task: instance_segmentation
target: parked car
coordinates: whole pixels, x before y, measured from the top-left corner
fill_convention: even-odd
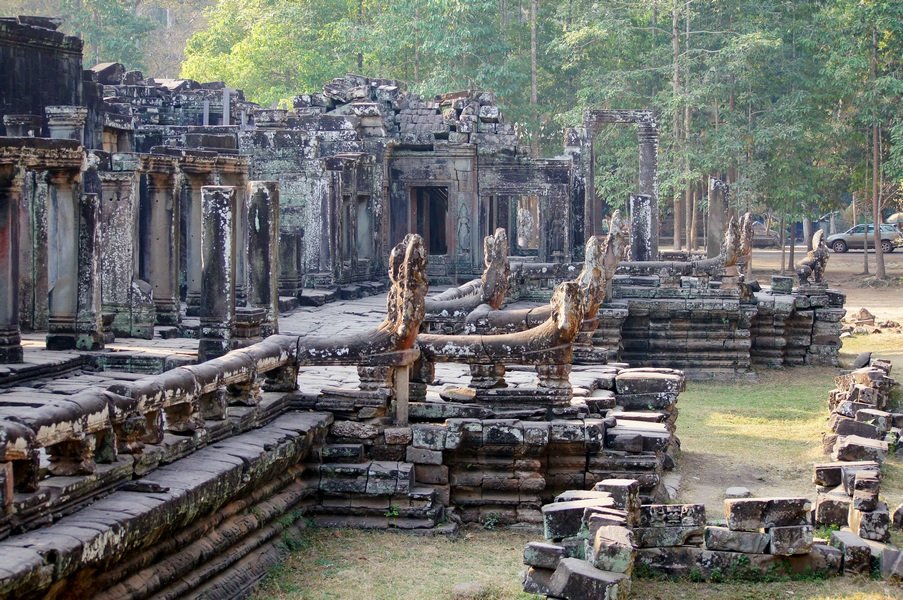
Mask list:
[[[833,235],[827,238],[826,243],[835,253],[846,253],[850,248],[857,249],[862,248],[867,236],[869,247],[874,248],[874,225],[859,224],[852,227],[845,232]],[[880,224],[882,250],[887,253],[891,252],[903,242],[903,234],[894,224]]]

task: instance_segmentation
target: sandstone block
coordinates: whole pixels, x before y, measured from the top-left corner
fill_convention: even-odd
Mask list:
[[[560,545],[538,542],[529,542],[525,549],[523,561],[526,565],[537,568],[554,570],[557,566],[560,560],[565,557],[565,548]]]
[[[435,465],[441,465],[443,462],[443,454],[441,451],[409,446],[406,451],[406,461],[412,463]]]
[[[523,589],[525,593],[536,594],[543,596],[547,596],[551,594],[549,586],[554,571],[552,570],[532,567],[527,569],[524,574]]]
[[[773,527],[768,530],[771,538],[771,546],[770,553],[774,555],[779,555],[788,556],[808,553],[813,543],[813,528],[810,524],[801,526],[789,526]]]
[[[732,531],[726,527],[706,526],[704,533],[705,549],[756,554],[767,553],[770,537],[767,533],[753,532]]]
[[[387,428],[384,430],[385,442],[390,445],[406,445],[411,443],[412,439],[412,430],[408,427],[400,427],[396,428]]]
[[[885,542],[889,539],[889,534],[891,518],[886,503],[882,502],[878,502],[875,510],[869,511],[858,510],[851,506],[848,519],[850,529],[860,537],[864,539]]]
[[[840,461],[872,461],[883,462],[887,455],[888,451],[888,444],[882,441],[870,439],[854,435],[840,436],[836,440],[832,454],[832,459]]]
[[[728,528],[735,531],[757,531],[762,528],[808,525],[808,511],[812,508],[809,499],[798,497],[788,498],[764,498],[730,499],[724,500],[724,510]]]
[[[443,450],[445,446],[446,427],[442,426],[434,425],[417,424],[412,426],[412,442],[415,447],[439,451]]]
[[[561,561],[553,574],[549,583],[550,595],[571,600],[626,600],[629,593],[629,579],[624,575],[599,570],[582,560],[571,558],[566,558]]]
[[[564,502],[559,502],[543,505],[541,509],[543,515],[544,535],[547,539],[556,540],[577,535],[584,523],[583,519],[585,509],[599,507],[612,507],[614,502],[610,499],[595,499],[591,500],[579,500]]]
[[[847,527],[849,508],[850,510],[851,499],[844,491],[842,486],[837,486],[835,489],[825,493],[820,493],[817,495],[815,508],[815,524],[821,526],[835,525],[842,527]]]
[[[640,548],[661,547],[691,545],[699,545],[703,542],[704,526],[699,526],[679,527],[637,527],[633,529],[636,546]]]
[[[631,530],[623,526],[602,526],[596,530],[589,553],[588,560],[598,569],[618,573],[624,573],[629,577],[632,572],[636,553],[634,546],[634,538]]]
[[[681,505],[651,504],[641,506],[639,516],[639,527],[704,527],[706,523],[706,513],[704,504],[685,504]]]
[[[593,487],[594,491],[608,492],[612,498],[614,507],[634,514],[640,509],[639,489],[639,485],[638,481],[631,479],[608,479],[597,482]]]
[[[866,574],[870,572],[871,566],[871,551],[869,546],[857,535],[850,531],[842,530],[832,532],[830,540],[831,546],[839,549],[843,554],[843,567],[845,573],[857,573]]]

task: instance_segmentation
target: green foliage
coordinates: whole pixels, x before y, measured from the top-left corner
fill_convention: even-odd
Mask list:
[[[863,195],[869,186],[868,127],[881,124],[887,199],[903,184],[903,121],[897,108],[903,91],[903,4],[894,0],[794,2],[784,0],[672,1],[627,0],[615,3],[592,0],[546,0],[539,3],[535,20],[538,102],[531,102],[531,0],[397,0],[387,3],[370,0],[220,0],[206,12],[210,27],[189,40],[181,75],[202,80],[223,80],[264,105],[287,102],[297,93],[315,91],[331,78],[352,71],[409,81],[413,90],[426,95],[466,88],[491,90],[524,139],[547,154],[559,153],[561,127],[581,125],[584,108],[651,107],[657,112],[661,135],[659,174],[660,197],[669,198],[714,174],[731,181],[735,207],[784,215],[792,221],[844,206],[851,191]],[[596,189],[599,197],[615,208],[636,188],[636,140],[629,128],[604,129],[597,142]],[[869,69],[873,32],[877,41],[877,76],[872,80]]]
[[[489,530],[493,530],[497,528],[500,523],[501,518],[498,513],[493,512],[486,515],[483,519],[482,525],[484,529]]]
[[[400,515],[399,508],[393,504],[386,510],[385,515],[388,518],[395,518]]]

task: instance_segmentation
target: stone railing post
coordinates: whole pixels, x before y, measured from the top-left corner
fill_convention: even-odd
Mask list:
[[[23,361],[23,353],[19,325],[19,271],[18,267],[19,243],[18,221],[22,187],[22,182],[15,165],[0,165],[0,363],[18,363]]]
[[[265,320],[261,327],[261,333],[264,337],[278,332],[278,322],[279,306],[278,302],[279,244],[279,198],[278,183],[271,181],[250,181],[247,187],[248,209],[248,305],[266,309]]]
[[[202,222],[201,245],[203,257],[203,267],[201,287],[200,323],[198,361],[203,362],[223,355],[231,350],[232,329],[235,316],[235,259],[234,238],[235,188],[231,186],[203,186],[202,191]]]

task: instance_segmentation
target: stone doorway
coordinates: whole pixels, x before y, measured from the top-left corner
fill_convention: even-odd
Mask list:
[[[447,233],[448,207],[448,187],[432,186],[411,187],[411,198],[413,230],[422,237],[430,255],[444,255],[448,254]]]

